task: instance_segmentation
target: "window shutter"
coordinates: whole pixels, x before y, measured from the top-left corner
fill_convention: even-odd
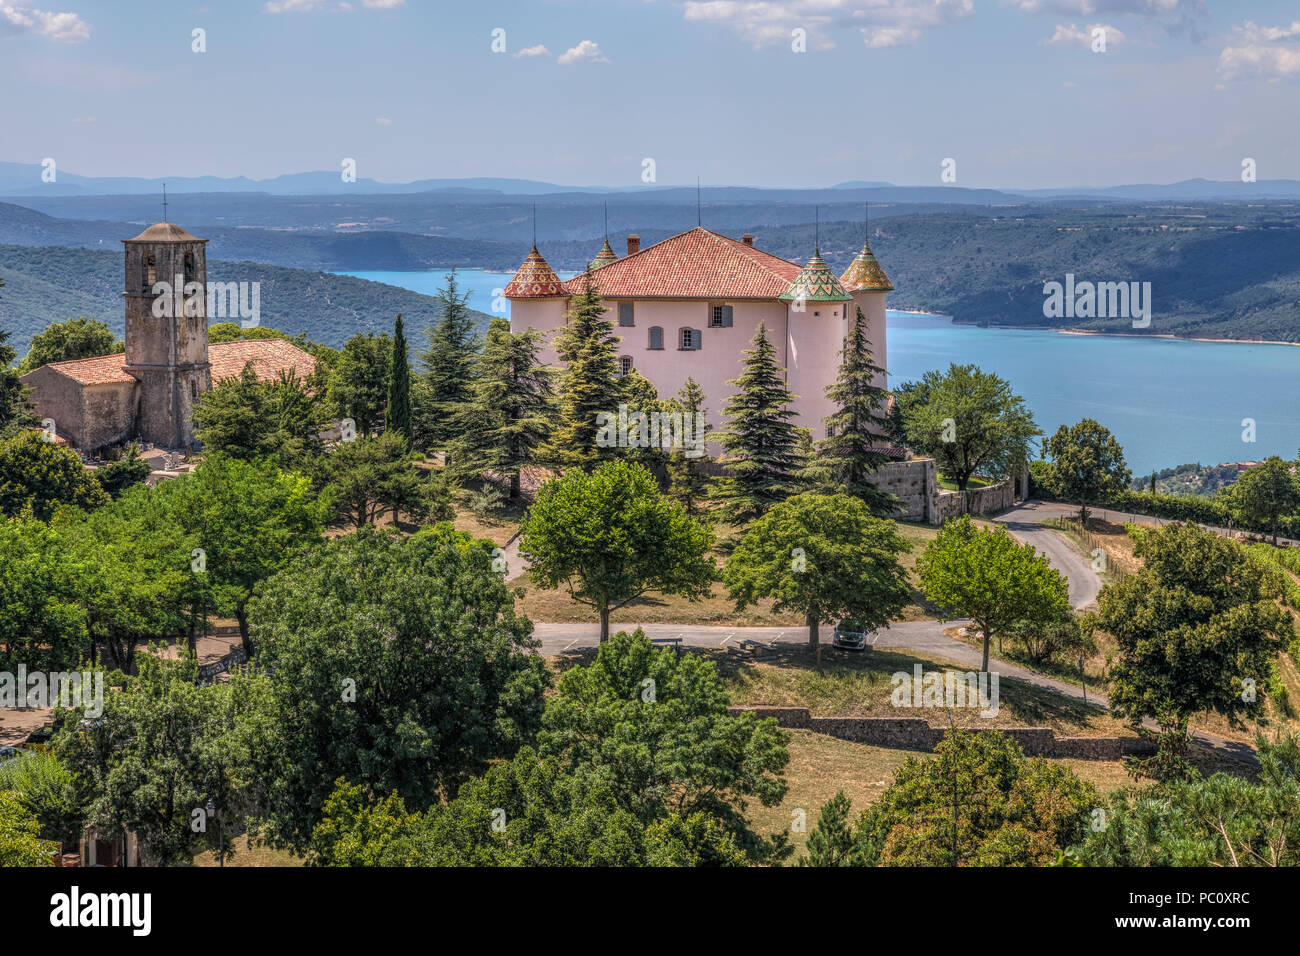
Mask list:
[[[731,327],[733,323],[733,307],[729,305],[724,305],[722,308],[722,325],[725,327]]]

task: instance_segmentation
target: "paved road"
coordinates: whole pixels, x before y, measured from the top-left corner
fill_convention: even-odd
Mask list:
[[[1077,512],[1068,506],[1032,501],[1016,507],[994,518],[995,522],[1003,524],[1013,536],[1025,543],[1033,544],[1068,581],[1069,599],[1075,609],[1082,609],[1094,603],[1102,587],[1101,579],[1092,567],[1090,558],[1082,554],[1072,541],[1062,533],[1042,526],[1039,522]]]

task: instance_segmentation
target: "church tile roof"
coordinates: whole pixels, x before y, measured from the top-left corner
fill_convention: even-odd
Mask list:
[[[132,239],[122,241],[129,242],[156,242],[163,241],[186,242],[204,242],[208,240],[199,240],[182,227],[174,223],[164,223],[153,224]]]
[[[293,369],[300,379],[310,375],[316,366],[314,357],[286,341],[279,339],[260,339],[208,344],[212,382],[239,376],[247,362],[252,361],[258,379],[267,380],[277,377],[280,371]],[[43,367],[85,386],[138,382],[125,370],[125,353],[116,353],[110,355],[52,363]]]

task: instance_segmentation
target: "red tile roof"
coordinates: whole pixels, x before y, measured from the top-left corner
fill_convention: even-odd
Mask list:
[[[653,298],[775,299],[782,295],[802,270],[798,265],[701,227],[697,227],[605,265],[592,273],[593,282],[603,298]],[[584,286],[583,274],[564,282],[564,290],[571,295],[580,294]]]
[[[566,294],[558,277],[534,245],[530,253],[510,282],[504,287],[503,294],[505,298],[539,298],[561,296]]]
[[[83,385],[95,385],[119,383],[134,383],[138,380],[124,372],[125,353],[117,353],[104,356],[50,363],[41,367],[54,371]]]
[[[315,357],[282,339],[257,339],[208,344],[212,381],[214,385],[221,379],[238,377],[248,361],[252,361],[259,381],[277,377],[280,371],[292,369],[300,379],[308,377],[315,369]]]
[[[238,377],[249,360],[254,361],[254,370],[260,380],[275,378],[281,370],[293,368],[300,379],[310,375],[316,366],[314,357],[286,341],[278,339],[262,339],[209,344],[209,361],[211,365],[211,377],[214,384],[222,378]],[[111,355],[53,363],[43,366],[85,386],[119,383],[136,383],[136,379],[125,371],[125,353],[116,353]]]

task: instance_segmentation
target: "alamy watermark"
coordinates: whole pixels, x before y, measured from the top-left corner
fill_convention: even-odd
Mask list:
[[[597,432],[596,443],[598,447],[657,447],[665,450],[684,448],[684,457],[698,458],[704,455],[707,428],[704,414],[695,412],[629,411],[627,404],[619,404],[617,412],[599,412],[596,417]]]
[[[158,282],[152,286],[152,293],[157,296],[152,305],[152,313],[156,318],[195,317],[200,314],[200,304],[205,304],[207,318],[239,318],[242,328],[254,328],[260,326],[260,282],[184,282],[184,276],[177,274],[174,283]]]
[[[905,708],[916,707],[979,708],[981,718],[996,718],[999,708],[999,674],[987,672],[924,672],[920,663],[914,665],[912,674],[901,670],[891,676],[892,690],[890,700],[894,707]]]
[[[1076,281],[1074,274],[1066,274],[1064,284],[1053,280],[1045,283],[1043,287],[1044,300],[1043,315],[1047,318],[1130,318],[1133,328],[1145,328],[1150,326],[1152,301],[1151,282],[1108,282]]]
[[[25,665],[19,664],[16,672],[0,671],[0,707],[12,708],[81,707],[85,708],[85,716],[94,719],[103,715],[103,671],[67,672],[60,671],[52,672],[34,671],[28,672]]]

